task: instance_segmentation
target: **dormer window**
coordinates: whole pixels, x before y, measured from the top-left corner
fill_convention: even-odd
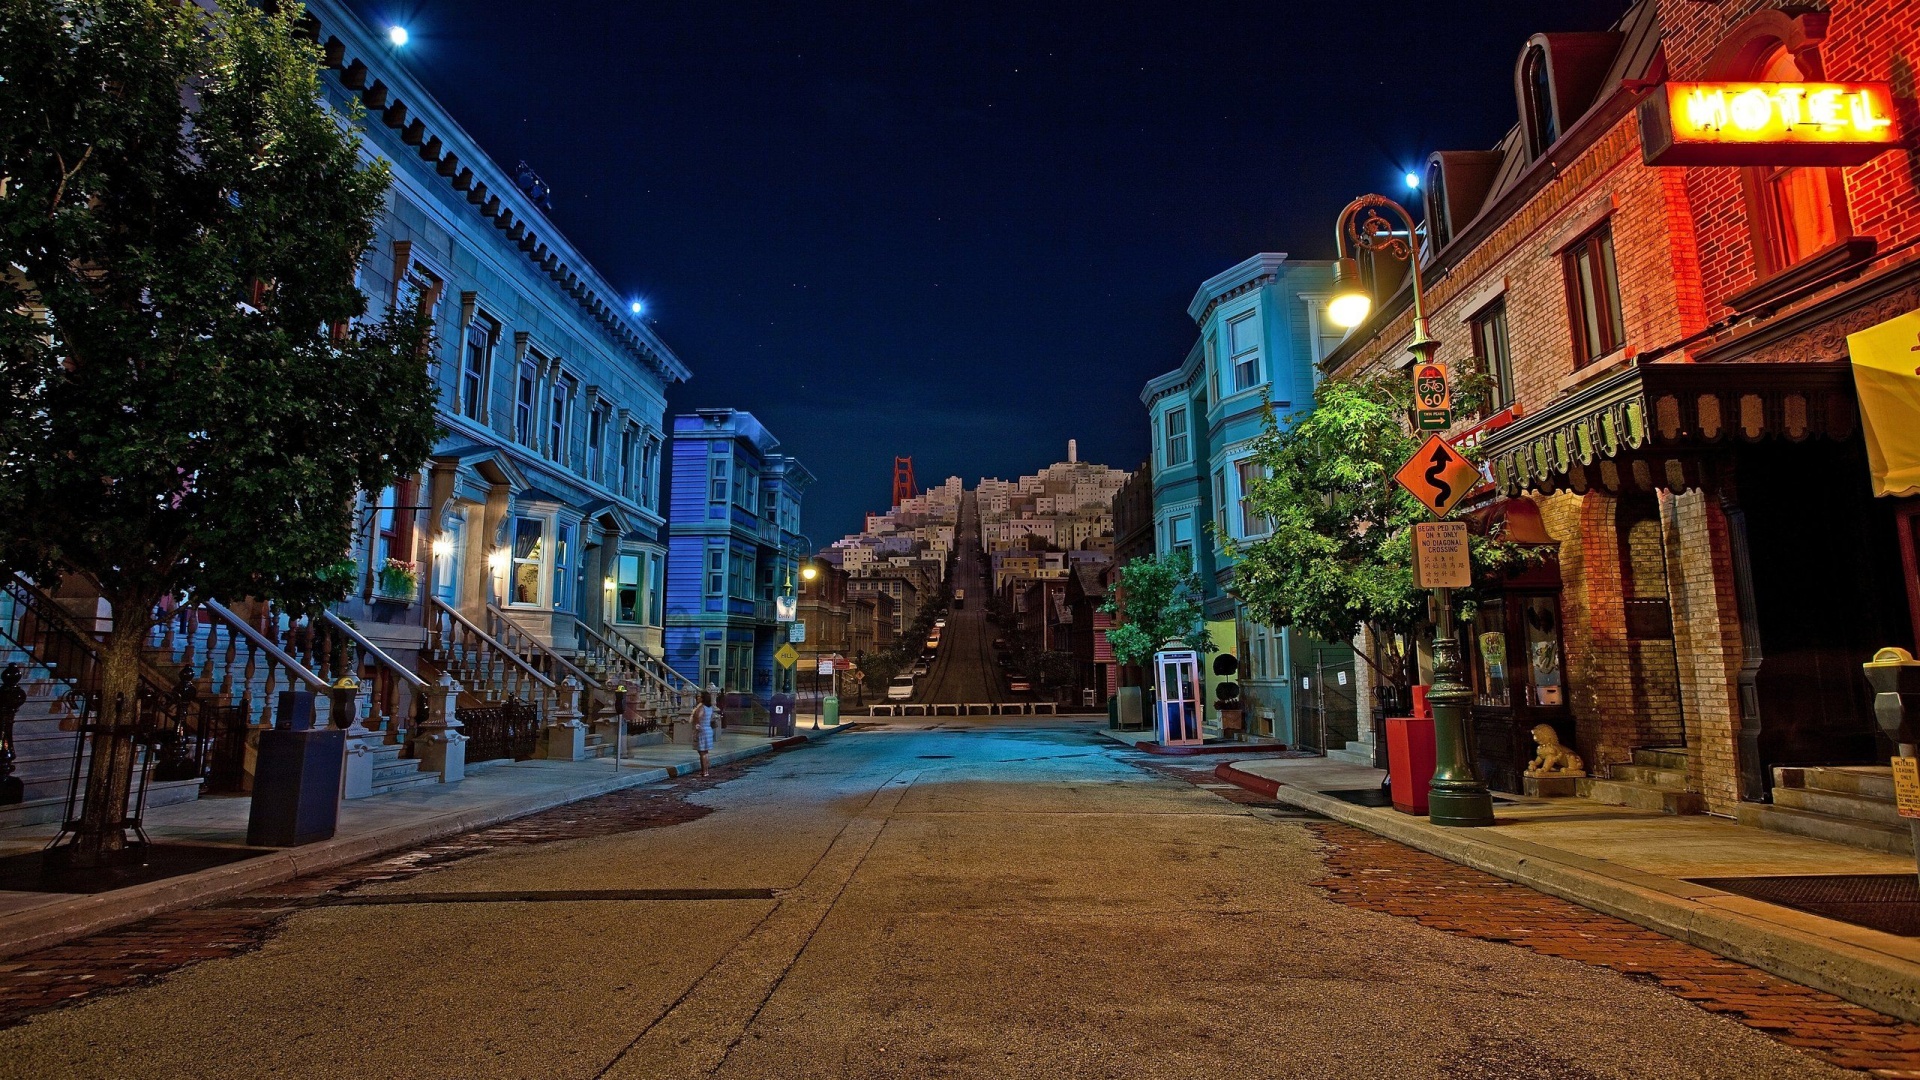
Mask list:
[[[1539,158],[1556,142],[1560,134],[1554,104],[1551,75],[1545,47],[1537,44],[1528,48],[1523,61],[1522,76],[1525,124],[1531,158]]]
[[[1425,197],[1425,217],[1430,251],[1437,252],[1452,239],[1451,225],[1446,210],[1445,171],[1441,161],[1436,158],[1428,163],[1424,185]]]

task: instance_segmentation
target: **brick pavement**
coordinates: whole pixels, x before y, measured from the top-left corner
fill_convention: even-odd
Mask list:
[[[1880,1076],[1920,1078],[1920,1027],[1789,981],[1625,921],[1440,858],[1344,824],[1317,821],[1308,826],[1322,841],[1328,875],[1313,883],[1344,905],[1417,920],[1422,925],[1467,937],[1500,942],[1618,972],[1630,978],[1652,982],[1707,1011],[1720,1014],[1839,1067],[1869,1071]]]
[[[711,809],[687,801],[687,796],[728,781],[772,757],[764,756],[712,769],[706,779],[694,774],[653,785],[626,789],[558,807],[398,853],[286,881],[222,903],[177,911],[38,951],[0,960],[0,1028],[17,1025],[36,1013],[78,1003],[105,992],[144,985],[199,961],[240,955],[262,946],[289,915],[365,885],[408,879],[448,863],[499,849],[600,836],[685,823],[705,816]]]

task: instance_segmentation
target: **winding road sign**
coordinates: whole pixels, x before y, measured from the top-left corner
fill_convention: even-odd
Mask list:
[[[1397,471],[1395,479],[1437,517],[1443,517],[1461,501],[1464,496],[1481,482],[1479,470],[1436,433]]]

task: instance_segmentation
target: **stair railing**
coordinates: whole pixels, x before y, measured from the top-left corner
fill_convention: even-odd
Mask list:
[[[613,694],[601,680],[544,643],[496,604],[489,603],[487,607],[488,631],[529,665],[543,673],[556,685],[571,676],[582,689],[584,719],[591,724],[613,709]]]
[[[557,710],[558,688],[555,681],[523,660],[518,654],[440,598],[433,597],[428,612],[428,647],[435,661],[470,692],[496,702],[512,698],[534,705],[543,721]]]
[[[315,725],[326,722],[331,702],[330,683],[286,651],[262,631],[218,601],[210,599],[201,604],[157,611],[148,644],[174,663],[191,666],[199,672],[202,686],[222,703],[239,709],[249,727],[270,725],[274,704],[281,690],[309,690],[315,694]]]
[[[396,744],[406,741],[409,722],[426,703],[429,683],[408,667],[395,659],[361,633],[357,628],[330,610],[323,610],[320,617],[334,632],[343,636],[356,646],[360,656],[359,669],[370,674],[372,686],[363,688],[361,698],[367,702],[370,718],[377,723],[368,725],[384,730],[386,744]]]

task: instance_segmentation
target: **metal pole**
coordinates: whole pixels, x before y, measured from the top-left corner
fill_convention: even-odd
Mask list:
[[[1491,795],[1477,772],[1466,727],[1471,691],[1462,678],[1458,640],[1452,617],[1450,588],[1434,589],[1438,618],[1433,646],[1434,681],[1429,697],[1434,719],[1436,750],[1436,770],[1429,787],[1430,820],[1435,824],[1449,826],[1484,826],[1494,824]]]

